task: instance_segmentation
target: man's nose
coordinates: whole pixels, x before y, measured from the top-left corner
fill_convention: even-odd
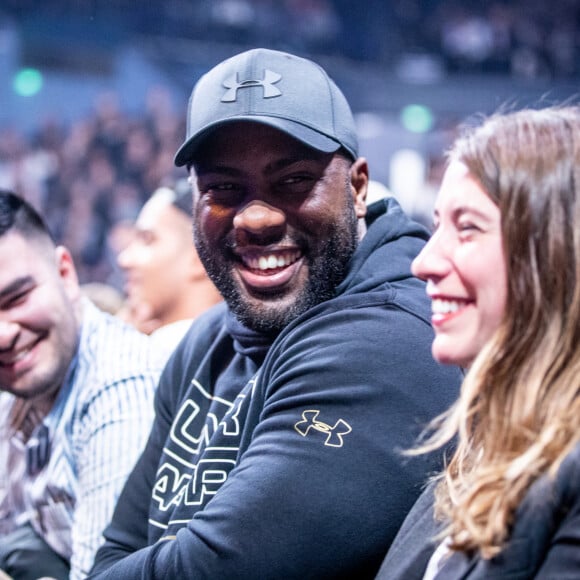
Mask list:
[[[10,321],[0,320],[0,352],[10,350],[14,345],[18,335],[19,330],[19,326],[17,323]]]
[[[261,200],[252,200],[236,213],[233,222],[234,229],[238,231],[244,231],[252,235],[271,235],[279,232],[284,228],[286,221],[286,217],[284,212]]]
[[[121,250],[117,256],[117,263],[121,269],[125,270],[130,269],[134,261],[135,247],[135,241],[131,241],[123,250]]]

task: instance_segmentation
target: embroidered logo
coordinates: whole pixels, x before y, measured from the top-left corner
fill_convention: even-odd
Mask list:
[[[237,92],[239,89],[262,86],[263,90],[263,98],[270,98],[279,96],[283,93],[273,85],[282,79],[282,75],[265,68],[263,80],[251,79],[239,82],[237,73],[229,77],[223,81],[223,86],[228,89],[221,99],[221,102],[234,102],[237,98]]]
[[[326,435],[325,445],[333,447],[343,447],[343,437],[353,430],[348,423],[341,418],[332,426],[317,419],[320,412],[319,410],[305,410],[302,414],[302,420],[296,423],[294,427],[297,432],[304,437],[313,429]]]

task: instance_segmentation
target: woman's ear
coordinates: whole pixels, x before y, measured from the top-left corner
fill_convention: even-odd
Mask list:
[[[369,179],[368,166],[367,160],[360,156],[351,166],[350,172],[353,195],[353,199],[357,218],[364,218],[366,214],[366,199]]]

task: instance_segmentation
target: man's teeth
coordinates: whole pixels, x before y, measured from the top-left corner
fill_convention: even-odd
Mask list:
[[[290,252],[282,254],[273,254],[265,256],[255,257],[245,257],[243,260],[247,267],[256,270],[265,270],[286,267],[292,264],[300,257],[300,253],[296,251],[297,252]]]
[[[17,353],[17,354],[9,359],[6,360],[2,360],[0,364],[4,365],[5,366],[14,364],[23,359],[30,351],[30,349],[26,349]]]
[[[464,303],[458,301],[438,299],[432,299],[432,314],[446,314],[453,313],[457,311],[462,307]]]

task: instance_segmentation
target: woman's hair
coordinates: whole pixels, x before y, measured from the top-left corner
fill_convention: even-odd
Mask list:
[[[544,110],[528,110],[493,116],[458,139],[450,152],[450,159],[464,163],[499,208],[508,287],[506,310],[501,325],[476,358],[465,377],[459,400],[449,411],[433,423],[431,434],[416,452],[425,452],[439,447],[455,438],[455,450],[439,482],[436,492],[436,513],[449,524],[443,534],[450,536],[452,549],[478,552],[487,559],[498,553],[508,539],[515,511],[533,482],[543,474],[554,476],[563,458],[580,439],[580,243],[580,107],[552,107]]]

